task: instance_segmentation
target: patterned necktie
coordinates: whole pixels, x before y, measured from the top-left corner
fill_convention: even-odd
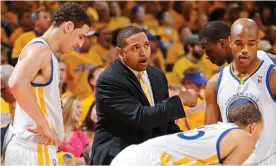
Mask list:
[[[144,73],[145,72],[139,72],[137,78],[138,76],[138,79],[143,90],[145,95],[146,95],[147,98],[151,106],[152,106],[152,102],[151,95],[149,89],[147,85],[143,79],[142,77]]]

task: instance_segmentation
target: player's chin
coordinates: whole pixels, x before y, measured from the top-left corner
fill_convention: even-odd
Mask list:
[[[237,63],[240,65],[238,66],[244,67],[248,67],[251,63],[251,61],[246,61],[248,62],[241,62]]]

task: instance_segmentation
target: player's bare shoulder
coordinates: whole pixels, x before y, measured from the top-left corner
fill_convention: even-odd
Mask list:
[[[255,145],[255,143],[252,135],[245,131],[241,129],[234,129],[236,130],[232,130],[227,133],[222,140],[220,145],[221,149],[221,157],[227,157],[233,150],[234,149],[242,144],[246,144],[250,147],[253,148]]]
[[[23,60],[27,58],[32,58],[37,59],[39,58],[44,61],[51,60],[51,56],[52,52],[51,51],[47,45],[43,43],[34,43],[28,46],[22,51],[20,59]]]
[[[32,82],[41,83],[49,82],[48,81],[51,76],[51,71],[52,69],[51,64],[52,56],[52,52],[48,46],[46,44],[42,43],[35,43],[33,44],[32,44],[27,47],[22,51],[20,59],[21,63],[28,66],[36,66],[34,70],[31,69],[33,68],[28,68],[28,69],[32,70],[28,72],[34,72],[33,74],[33,78]]]

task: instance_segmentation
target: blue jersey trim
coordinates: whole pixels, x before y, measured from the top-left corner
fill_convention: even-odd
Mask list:
[[[276,102],[276,96],[274,96],[274,94],[272,92],[270,85],[270,75],[272,70],[275,66],[272,64],[271,64],[267,72],[266,77],[266,85],[270,95],[273,101]]]
[[[241,81],[233,74],[232,69],[232,63],[229,67],[229,71],[232,77],[237,80],[238,83],[241,84]]]
[[[244,80],[244,83],[258,71],[264,62],[263,60],[261,63],[253,73],[248,77]]]
[[[269,58],[270,58],[274,65],[276,65],[276,60],[271,57],[267,52],[265,52]]]
[[[233,72],[233,64],[231,64],[229,70],[230,68],[230,73],[232,77],[236,79],[240,85],[246,84],[244,83],[255,74],[260,68],[263,64],[264,62],[264,60],[261,61],[261,62],[257,67],[254,72],[250,74],[247,78],[243,80],[237,77]]]
[[[220,164],[222,164],[224,160],[221,158],[220,153],[220,143],[223,137],[229,132],[234,129],[241,129],[238,127],[233,127],[235,128],[231,128],[224,131],[219,137],[216,143],[216,146],[217,154]]]
[[[198,133],[196,135],[192,136],[185,136],[185,132],[181,132],[176,135],[182,139],[189,140],[194,140],[199,138],[203,136],[204,134],[205,136],[205,131],[199,131],[201,130],[197,131]]]
[[[53,59],[51,56],[51,70],[52,68],[51,72],[52,70],[50,80],[46,83],[42,84],[38,83],[35,83],[31,82],[31,85],[35,87],[42,87],[50,85],[52,83],[53,77],[54,67],[53,63]]]
[[[32,43],[31,43],[27,46],[25,47],[27,47],[33,44],[40,43],[45,44],[41,41],[36,41]],[[20,52],[19,61],[21,60],[21,54]]]
[[[43,84],[35,83],[31,82],[31,85],[35,87],[40,87],[47,86],[52,83],[53,77],[54,66],[53,63],[53,59],[51,56],[51,65],[52,71],[50,79],[47,83]],[[34,41],[34,42],[28,45],[28,46],[36,43],[39,43],[46,44],[41,41]],[[21,59],[21,55],[19,58],[19,62]]]
[[[222,68],[219,74],[219,76],[216,88],[216,98],[218,96],[219,86],[220,86],[223,74],[224,68]]]

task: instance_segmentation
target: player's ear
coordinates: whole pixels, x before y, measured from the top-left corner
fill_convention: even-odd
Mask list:
[[[257,125],[255,122],[251,124],[250,127],[250,132],[251,134],[255,132]]]
[[[116,47],[116,52],[120,59],[122,59],[124,57],[123,53],[123,49],[119,47]]]
[[[72,32],[74,29],[74,23],[72,21],[68,21],[64,23],[64,31],[65,33]]]

